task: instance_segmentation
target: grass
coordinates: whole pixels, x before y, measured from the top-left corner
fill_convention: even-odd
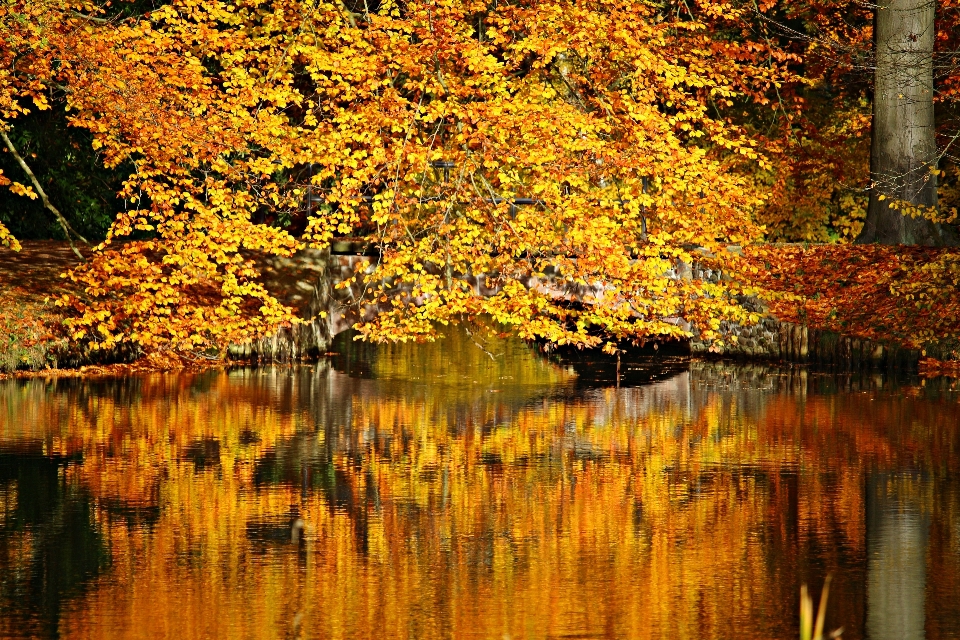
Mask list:
[[[806,584],[802,585],[801,590],[800,615],[800,640],[824,640],[824,629],[826,612],[831,576],[827,575],[823,586],[816,617],[814,619],[814,604]],[[832,640],[841,637],[843,629],[841,628],[830,633],[827,637]]]
[[[66,243],[40,241],[23,243],[23,248],[19,253],[0,246],[0,374],[50,369],[62,366],[72,353],[63,325],[63,312],[52,301],[66,290],[66,283],[60,275],[79,262]]]

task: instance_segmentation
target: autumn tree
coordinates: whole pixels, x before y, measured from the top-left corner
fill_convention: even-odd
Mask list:
[[[6,152],[19,158],[21,166],[26,166],[9,137],[10,121],[29,112],[32,108],[42,110],[48,107],[45,91],[53,73],[51,52],[57,47],[51,41],[60,30],[59,18],[63,12],[48,2],[9,2],[0,7],[0,135]],[[6,186],[15,194],[36,199],[38,195],[34,188],[38,184],[26,185],[0,172],[0,187]],[[0,243],[17,249],[20,245],[4,225],[0,222]]]
[[[105,168],[99,161],[99,154],[91,147],[91,132],[68,125],[65,94],[72,90],[59,82],[57,68],[75,55],[70,42],[90,23],[101,25],[138,17],[164,4],[161,0],[123,0],[98,7],[88,2],[49,2],[42,0],[6,2],[0,9],[0,89],[2,109],[0,124],[4,137],[0,147],[0,186],[11,187],[0,192],[0,224],[13,229],[19,238],[102,239],[113,220],[118,204],[116,197],[123,180],[130,172],[130,167]]]
[[[733,282],[679,281],[668,276],[679,262],[732,263],[725,245],[750,242],[761,235],[750,214],[763,200],[750,170],[763,161],[749,137],[721,116],[735,101],[762,100],[778,76],[763,47],[713,35],[738,24],[739,14],[729,6],[703,2],[686,12],[638,3],[520,3],[492,8],[481,2],[381,3],[375,11],[337,4],[250,2],[174,4],[133,23],[84,26],[92,35],[72,42],[78,54],[60,76],[69,84],[73,123],[92,131],[107,163],[133,162],[137,168],[123,190],[130,209],[120,214],[103,253],[74,276],[87,287],[75,333],[107,346],[129,337],[146,347],[197,348],[251,336],[291,317],[257,285],[255,268],[241,251],[290,252],[305,243],[323,246],[335,236],[364,232],[382,251],[376,271],[368,275],[369,301],[391,299],[393,307],[360,329],[371,340],[431,336],[436,324],[487,314],[526,337],[598,345],[601,337],[682,336],[692,330],[715,338],[721,319],[748,319],[735,297],[744,290]],[[258,221],[299,215],[307,208],[311,214],[302,237]],[[481,296],[459,276],[484,273],[499,292]],[[155,240],[115,244],[136,229],[155,234]],[[577,287],[584,304],[573,304],[559,289]]]
[[[769,109],[744,113],[742,125],[755,133],[772,165],[768,173],[769,197],[757,217],[765,226],[766,240],[791,242],[802,241],[822,242],[849,241],[859,235],[865,217],[869,182],[870,128],[870,75],[863,72],[872,49],[872,13],[868,7],[845,0],[808,0],[804,2],[761,2],[753,17],[756,29],[792,70],[777,89]]]
[[[29,86],[12,79],[4,86],[16,103],[44,99],[44,87],[62,86],[71,125],[88,130],[106,167],[134,167],[120,192],[124,205],[96,256],[72,274],[84,294],[62,301],[76,309],[73,337],[106,348],[128,340],[145,349],[207,349],[250,339],[294,317],[260,286],[253,253],[288,254],[306,245],[325,246],[335,237],[362,234],[380,249],[381,259],[367,278],[368,303],[390,301],[390,308],[359,330],[369,339],[430,338],[437,325],[486,314],[527,337],[595,346],[607,338],[648,338],[697,334],[716,340],[722,320],[750,320],[737,298],[750,290],[732,280],[674,279],[671,272],[691,261],[735,273],[737,258],[725,246],[752,242],[763,235],[753,216],[765,199],[756,169],[768,166],[750,135],[728,115],[747,104],[765,105],[783,75],[782,58],[768,43],[745,36],[743,11],[725,3],[549,2],[536,0],[496,5],[467,0],[365,4],[333,2],[175,2],[138,14],[112,16],[95,7],[21,0],[40,32],[10,23],[19,41],[4,45],[13,59],[28,52],[46,65]],[[497,294],[484,297],[461,278],[480,274]],[[283,225],[292,219],[303,220],[300,230]]]
[[[960,74],[956,63],[958,15],[954,0],[934,2],[886,3],[879,7],[843,0],[808,0],[798,3],[761,3],[758,28],[775,43],[772,49],[795,54],[793,82],[777,91],[780,108],[764,132],[764,148],[776,169],[771,178],[771,197],[761,215],[770,239],[827,241],[860,238],[860,242],[921,242],[920,236],[934,234],[938,242],[951,243],[955,233],[949,224],[957,200],[953,184],[957,166],[953,150],[957,129],[955,90]],[[752,113],[743,125],[754,128],[764,121]],[[940,190],[935,172],[948,177],[946,188]],[[861,229],[870,209],[867,227]]]

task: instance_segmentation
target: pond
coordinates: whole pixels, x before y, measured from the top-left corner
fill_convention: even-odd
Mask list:
[[[894,379],[887,374],[851,374],[640,355],[622,360],[619,380],[613,363],[585,357],[545,357],[521,342],[488,333],[454,331],[436,344],[374,347],[339,339],[335,356],[315,364],[107,378],[0,382],[0,638],[797,638],[800,584],[818,592],[826,574],[833,576],[827,625],[849,639],[959,638],[960,630],[960,395],[948,380]]]

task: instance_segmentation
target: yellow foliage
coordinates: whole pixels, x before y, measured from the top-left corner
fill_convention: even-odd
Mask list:
[[[34,25],[57,57],[56,80],[64,86],[72,125],[87,128],[108,167],[130,162],[136,169],[120,193],[127,205],[93,260],[70,274],[85,292],[68,303],[78,311],[72,327],[105,348],[129,340],[146,349],[196,350],[247,339],[293,321],[292,314],[260,287],[251,251],[285,255],[305,246],[325,246],[336,236],[363,235],[383,251],[376,268],[366,275],[371,302],[404,285],[417,293],[359,328],[371,340],[430,339],[435,326],[486,313],[526,337],[584,345],[600,344],[601,337],[683,336],[677,317],[712,335],[711,320],[748,320],[734,297],[741,292],[734,284],[671,280],[665,276],[681,262],[700,261],[735,272],[738,257],[722,247],[752,242],[763,235],[753,216],[765,200],[752,173],[767,162],[748,135],[718,112],[716,101],[766,100],[763,92],[779,84],[781,71],[761,44],[714,35],[740,24],[739,8],[707,0],[682,15],[637,0],[590,3],[533,1],[490,8],[477,0],[382,2],[377,10],[353,15],[339,3],[175,0],[141,17],[106,22],[89,20],[65,7],[47,6]],[[462,274],[484,274],[499,293],[486,298],[456,279]],[[575,304],[560,286],[594,289],[587,304]],[[277,220],[298,220],[303,233],[284,230]],[[529,284],[547,272],[557,286]],[[133,233],[151,233],[150,240],[128,242]]]
[[[766,238],[773,241],[850,242],[859,234],[865,220],[868,199],[870,138],[870,105],[864,100],[851,100],[842,96],[833,102],[815,98],[801,100],[799,112],[785,115],[783,139],[768,149],[772,162],[767,172],[758,174],[760,180],[770,186],[770,198],[757,217],[765,226]]]
[[[24,185],[18,182],[12,182],[9,188],[14,194],[27,197],[32,200],[39,198],[37,194],[31,186]]]
[[[0,244],[6,246],[15,251],[20,251],[21,247],[18,241],[1,222],[0,224]]]

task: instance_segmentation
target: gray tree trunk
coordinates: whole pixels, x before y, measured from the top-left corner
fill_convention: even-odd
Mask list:
[[[875,13],[875,35],[876,61],[872,127],[871,177],[873,183],[865,225],[856,243],[909,244],[936,246],[946,242],[940,225],[925,219],[905,216],[889,205],[899,200],[910,204],[937,207],[937,180],[930,167],[936,166],[937,154],[934,125],[933,82],[933,63],[935,0],[879,0]]]

